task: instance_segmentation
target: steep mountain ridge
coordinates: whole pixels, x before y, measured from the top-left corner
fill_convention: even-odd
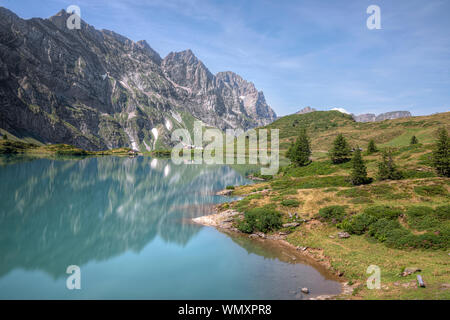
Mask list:
[[[48,19],[35,18],[27,20],[22,19],[7,9],[0,8],[0,128],[19,137],[32,137],[44,143],[67,143],[89,150],[96,150],[121,147],[131,147],[142,150],[149,150],[171,145],[170,134],[173,129],[180,127],[191,129],[193,120],[199,119],[208,125],[223,129],[230,128],[246,129],[271,122],[277,116],[265,101],[264,95],[234,73],[231,78],[242,79],[236,82],[237,89],[220,76],[214,76],[190,50],[170,54],[164,59],[144,40],[135,42],[112,31],[98,30],[82,21],[80,30],[71,30],[66,27],[66,21],[70,15],[63,10]],[[238,98],[244,92],[249,92],[256,97],[246,102]]]

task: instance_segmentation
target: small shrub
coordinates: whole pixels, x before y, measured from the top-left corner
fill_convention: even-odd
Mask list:
[[[441,185],[429,185],[425,186],[418,186],[414,187],[414,192],[422,196],[432,197],[435,196],[446,196],[448,193],[446,189]]]
[[[301,203],[297,200],[293,199],[286,199],[281,201],[281,205],[289,207],[298,207],[300,204]]]
[[[376,217],[378,219],[382,218],[391,219],[396,219],[403,213],[401,209],[393,207],[385,206],[373,206],[365,209],[364,212],[365,213],[372,216]]]
[[[227,188],[225,189],[230,190],[234,190],[235,188],[235,186],[231,185],[225,187]]]
[[[370,188],[370,192],[373,194],[380,196],[384,195],[388,193],[392,193],[394,190],[394,188],[393,187],[389,185],[384,184],[382,185],[372,185]]]
[[[247,210],[249,203],[250,205],[250,200],[247,198],[245,198],[237,202],[234,206],[235,209],[240,212],[243,212]]]
[[[259,199],[263,198],[263,195],[259,193],[255,194],[252,194],[246,197],[245,199],[250,200],[248,201],[255,199]]]
[[[369,192],[361,188],[349,188],[351,189],[347,189],[339,191],[336,195],[338,196],[351,197],[349,198],[363,197],[367,197],[369,196]]]
[[[424,171],[410,170],[406,170],[402,172],[405,179],[411,179],[424,178],[435,177],[436,175],[434,172],[430,171]]]
[[[402,235],[409,233],[406,229],[402,229],[402,228],[398,221],[386,218],[381,218],[376,221],[369,226],[368,234],[376,239],[381,242],[385,241],[391,236],[393,231],[397,229],[401,231]],[[397,232],[399,231],[394,231]]]
[[[320,209],[318,215],[323,219],[328,222],[335,224],[342,221],[345,218],[346,212],[345,213],[346,206],[342,206],[335,205],[326,207]]]
[[[407,218],[408,223],[411,228],[418,230],[435,230],[441,224],[440,220],[433,209],[429,207],[423,206],[414,206],[408,208],[406,212]]]
[[[350,202],[354,204],[364,204],[373,203],[374,201],[369,198],[365,197],[356,197],[358,198],[351,199]]]
[[[340,225],[341,228],[350,233],[355,234],[361,235],[368,231],[370,225],[378,220],[377,219],[377,218],[373,216],[366,213],[362,213],[354,216],[348,219],[345,219]]]
[[[450,218],[450,205],[444,205],[436,208],[435,211],[437,217],[442,220],[449,220]]]
[[[312,162],[306,166],[299,167],[293,166],[289,166],[284,169],[285,176],[298,177],[302,177],[320,175],[328,175],[334,173],[339,169],[337,167],[332,165],[331,161],[320,161],[318,162]]]
[[[281,214],[273,209],[265,207],[260,208],[254,208],[247,211],[244,215],[244,219],[238,222],[237,226],[240,231],[247,233],[251,233],[257,231],[266,232],[278,229],[281,227],[282,223]]]

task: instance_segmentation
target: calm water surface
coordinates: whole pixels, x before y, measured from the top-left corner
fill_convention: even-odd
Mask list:
[[[229,200],[214,193],[228,185],[250,183],[238,171],[226,166],[175,165],[168,160],[158,160],[145,157],[129,158],[108,157],[71,160],[26,159],[4,158],[0,159],[0,299],[300,299],[305,298],[298,290],[302,287],[309,287],[312,295],[339,293],[340,286],[322,270],[298,259],[294,261],[291,253],[272,245],[243,236],[224,234],[212,228],[192,224],[189,219],[210,213],[212,205]],[[81,290],[67,290],[66,285],[66,267],[77,264],[81,269]]]

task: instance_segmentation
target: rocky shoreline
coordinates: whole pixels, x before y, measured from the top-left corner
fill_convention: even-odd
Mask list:
[[[219,211],[219,204],[214,209],[215,212],[209,215],[202,216],[192,219],[193,222],[201,225],[213,227],[221,231],[230,232],[242,235],[246,235],[233,226],[233,222],[235,218],[244,215],[236,210],[230,209],[223,211]],[[331,263],[326,259],[317,259],[316,253],[321,250],[305,247],[297,247],[286,241],[288,233],[286,232],[279,232],[272,234],[266,234],[262,232],[256,232],[247,236],[250,238],[270,241],[274,241],[304,256],[325,268],[330,273]],[[360,284],[355,283],[351,285],[342,279],[343,274],[340,273],[335,274],[337,281],[341,282],[342,290],[340,294],[334,295],[320,295],[309,299],[312,300],[326,300],[335,299],[339,297],[344,298],[352,294],[354,289]],[[218,194],[227,193],[225,190],[218,193]],[[289,227],[287,223],[285,227]]]

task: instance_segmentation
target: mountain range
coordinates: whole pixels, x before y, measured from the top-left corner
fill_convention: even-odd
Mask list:
[[[369,113],[365,114],[356,115],[352,114],[353,119],[357,122],[375,122],[387,120],[397,119],[410,117],[412,116],[410,112],[408,111],[392,111],[390,112],[382,113],[377,116],[377,115]],[[295,113],[298,114],[304,114],[313,112],[317,111],[317,110],[308,106]]]
[[[173,145],[170,139],[171,132],[178,127],[192,130],[194,120],[201,120],[205,126],[221,128],[247,129],[268,124],[276,118],[276,114],[266,102],[263,92],[256,89],[253,83],[230,71],[212,74],[191,50],[169,53],[164,59],[144,40],[135,42],[112,31],[96,29],[82,20],[80,29],[68,29],[66,23],[70,15],[64,10],[47,19],[35,18],[24,20],[7,9],[0,7],[0,129],[20,138],[29,137],[41,143],[66,143],[88,150],[101,150],[128,146],[143,151],[148,151]]]

